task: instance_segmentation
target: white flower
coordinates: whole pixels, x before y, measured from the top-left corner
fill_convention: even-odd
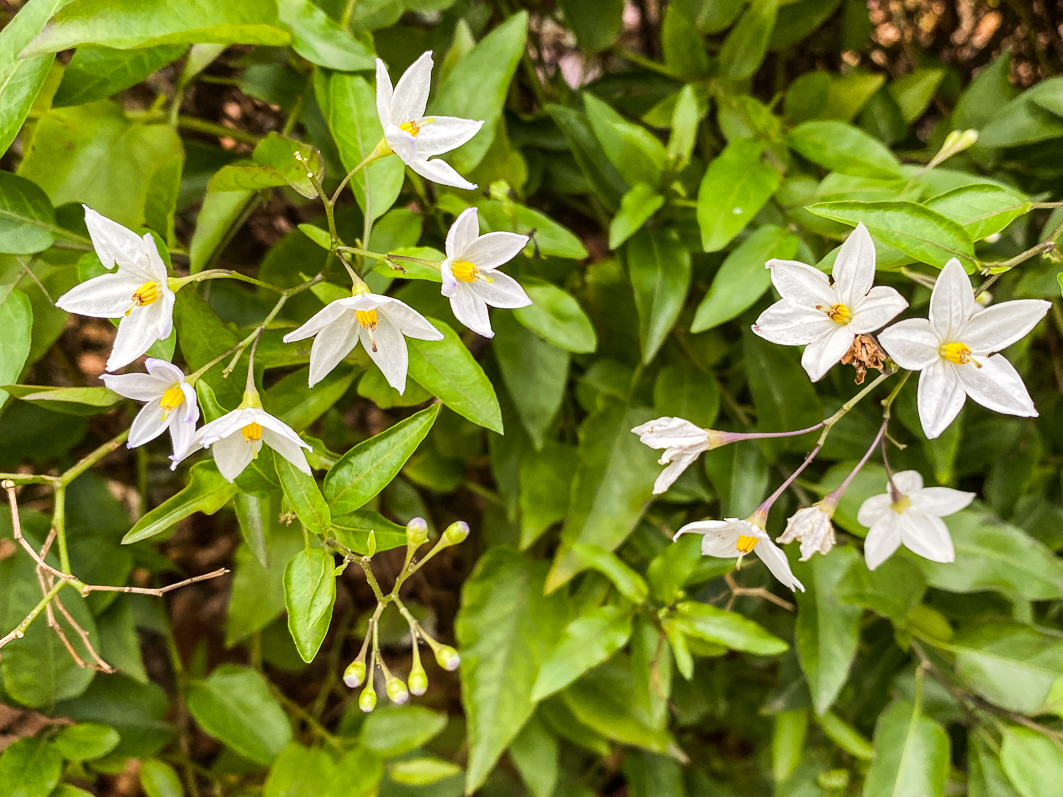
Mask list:
[[[763,312],[752,329],[762,338],[781,345],[806,345],[802,358],[802,365],[812,381],[817,381],[847,353],[857,335],[869,333],[883,326],[909,305],[894,288],[883,286],[873,287],[875,271],[875,252],[871,236],[861,222],[841,246],[833,268],[833,286],[825,274],[813,267],[796,261],[772,259],[765,264],[771,271],[772,283],[783,298]]]
[[[858,513],[857,520],[869,529],[865,543],[865,555],[868,567],[873,570],[893,554],[902,543],[916,554],[935,562],[954,562],[955,554],[950,534],[941,517],[955,513],[970,504],[976,494],[942,487],[924,488],[922,476],[917,471],[904,471],[892,477],[896,495],[887,483],[887,494],[873,496],[863,503]]]
[[[485,122],[444,116],[424,117],[430,90],[433,64],[431,51],[427,51],[407,69],[393,89],[387,69],[382,60],[376,59],[377,93],[377,110],[387,146],[408,166],[424,178],[443,185],[466,189],[475,189],[476,185],[465,180],[447,162],[428,159],[452,150],[471,139]]]
[[[663,494],[693,461],[702,453],[725,443],[724,433],[704,429],[685,419],[666,416],[647,422],[630,430],[639,436],[642,443],[654,449],[665,449],[658,463],[667,466],[654,483],[653,494]]]
[[[450,229],[445,242],[446,258],[440,265],[442,280],[442,294],[450,299],[452,310],[456,318],[469,328],[485,337],[493,337],[487,306],[511,309],[529,306],[532,302],[518,282],[511,277],[496,270],[501,265],[511,260],[525,248],[529,236],[506,232],[496,232],[479,235],[477,208],[468,208],[459,215]]]
[[[291,427],[263,410],[260,406],[250,406],[246,397],[243,405],[220,418],[203,426],[196,435],[192,445],[199,444],[203,448],[211,447],[219,471],[228,481],[233,482],[252,460],[256,458],[264,443],[306,474],[312,473],[302,449],[311,449]],[[176,458],[173,467],[177,464]]]
[[[113,371],[130,363],[145,353],[158,340],[166,339],[171,334],[175,293],[168,287],[166,267],[150,234],[141,237],[85,206],[86,225],[97,254],[105,267],[111,268],[117,263],[118,273],[101,275],[76,286],[57,301],[57,306],[66,311],[92,317],[121,319],[113,349],[106,365],[107,371]]]
[[[1002,356],[995,354],[1028,334],[1052,306],[1046,301],[1029,299],[1009,301],[984,309],[977,308],[969,279],[958,261],[952,258],[942,269],[931,295],[928,319],[908,319],[893,325],[879,334],[879,341],[893,360],[902,368],[921,371],[918,389],[918,410],[924,433],[931,439],[938,437],[957,416],[968,396],[984,407],[1005,414],[1033,417],[1037,412],[1022,379],[1011,364]]]
[[[108,388],[126,398],[147,402],[131,424],[127,445],[130,448],[138,447],[156,438],[168,429],[173,443],[174,457],[181,458],[188,450],[194,437],[196,424],[200,416],[195,390],[186,380],[181,369],[163,360],[148,358],[145,363],[148,374],[103,375],[102,378]]]
[[[801,561],[807,561],[815,553],[827,554],[835,542],[835,535],[831,520],[834,509],[823,506],[823,502],[818,502],[812,506],[800,509],[789,519],[784,532],[776,541],[785,544],[795,540],[800,540]]]
[[[703,555],[725,558],[741,557],[753,550],[775,577],[784,585],[791,589],[804,591],[803,585],[793,574],[784,552],[772,542],[763,528],[750,521],[731,518],[724,520],[711,520],[694,522],[684,526],[676,533],[675,538],[685,533],[703,533],[702,550]]]
[[[399,300],[386,296],[371,293],[363,283],[359,283],[353,296],[330,303],[300,327],[284,336],[285,343],[316,336],[311,350],[309,384],[312,388],[355,348],[360,340],[391,386],[403,394],[405,388],[408,365],[408,351],[404,335],[422,340],[440,340],[444,336],[420,314]]]

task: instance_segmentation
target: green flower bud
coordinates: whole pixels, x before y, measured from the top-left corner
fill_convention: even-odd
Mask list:
[[[428,527],[426,522],[423,518],[415,517],[406,525],[406,534],[407,544],[415,548],[424,544],[428,538]]]
[[[457,651],[453,647],[446,645],[441,645],[434,651],[436,660],[439,666],[448,671],[452,671],[458,668],[460,661],[460,657]]]
[[[464,541],[469,536],[469,525],[463,521],[457,521],[449,526],[444,532],[442,536],[442,540],[445,545],[455,545]]]
[[[356,688],[364,682],[366,675],[366,665],[363,658],[359,658],[352,662],[346,669],[343,676],[344,683],[350,688]]]
[[[372,682],[370,681],[359,697],[359,706],[362,711],[366,713],[372,712],[376,706],[377,702],[377,696]]]
[[[387,680],[386,688],[387,694],[392,703],[400,705],[406,703],[409,698],[409,692],[405,683],[400,679],[396,677],[392,677]]]
[[[408,686],[411,693],[416,696],[421,696],[427,691],[428,683],[428,679],[424,670],[419,661],[417,661],[408,678]]]

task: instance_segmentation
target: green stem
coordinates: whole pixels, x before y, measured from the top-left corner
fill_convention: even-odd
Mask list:
[[[189,116],[179,115],[177,121],[178,127],[202,133],[220,138],[229,138],[253,146],[258,144],[263,138],[249,132],[232,129],[219,124]]]
[[[122,445],[128,438],[129,430],[125,430],[116,437],[100,446],[61,475],[60,480],[61,487],[67,485],[99,461]]]
[[[187,284],[217,279],[231,279],[251,284],[278,293],[283,293],[284,289],[271,284],[229,269],[209,269],[186,277],[178,278],[172,278],[171,288],[175,291]]]
[[[825,442],[832,428],[837,422],[880,384],[895,373],[894,371],[886,371],[878,376],[874,381],[865,387],[855,396],[847,402],[835,413],[831,417],[824,421],[824,427],[816,446],[822,446]]]
[[[224,370],[223,374],[226,378],[232,373],[244,351],[257,340],[259,336],[277,316],[288,299],[323,281],[323,273],[300,285],[284,290],[274,307],[262,323],[235,347],[235,354],[232,360]]]
[[[1020,254],[1008,260],[996,263],[985,264],[984,273],[995,272],[984,281],[974,293],[975,299],[993,285],[1002,275],[1016,266],[1036,256],[1051,252],[1056,249],[1056,240],[1063,232],[1063,219],[1050,233],[1046,239]]]

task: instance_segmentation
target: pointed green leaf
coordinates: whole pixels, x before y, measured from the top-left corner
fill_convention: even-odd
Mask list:
[[[324,639],[329,627],[336,598],[335,562],[332,554],[318,548],[305,549],[288,562],[284,576],[285,602],[288,613],[288,627],[300,656],[308,663],[313,660]]]
[[[181,520],[197,512],[213,515],[236,494],[238,488],[222,477],[212,460],[198,463],[191,468],[189,484],[175,495],[143,516],[123,538],[122,544],[132,544],[165,532]]]
[[[750,222],[778,189],[782,177],[776,169],[761,159],[765,144],[751,139],[737,139],[729,144],[718,157],[711,162],[700,185],[697,202],[697,217],[705,251],[712,252],[721,250]]]

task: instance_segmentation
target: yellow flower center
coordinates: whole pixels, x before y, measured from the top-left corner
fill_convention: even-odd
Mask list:
[[[184,402],[184,394],[179,384],[176,384],[164,392],[161,400],[162,420],[164,420]]]
[[[891,509],[898,514],[902,513],[911,506],[911,502],[908,496],[901,494],[897,499],[891,503]]]
[[[362,327],[368,330],[375,330],[378,322],[378,315],[376,309],[372,309],[367,311],[360,310],[356,310],[356,318]]]
[[[436,120],[433,118],[425,118],[419,121],[409,121],[399,125],[400,129],[410,134],[411,136],[416,138],[420,131],[422,126],[433,123]]]
[[[494,282],[491,278],[483,275],[475,264],[467,261],[456,261],[452,263],[451,269],[455,278],[465,282],[474,282],[481,280],[490,283]]]
[[[124,313],[127,317],[135,307],[150,305],[159,299],[159,284],[153,281],[149,281],[138,287],[132,296],[132,303],[129,309]]]
[[[260,424],[253,422],[246,425],[241,429],[245,442],[252,443],[261,439],[262,433],[262,428]]]
[[[737,541],[736,546],[737,550],[744,554],[751,552],[754,548],[758,541],[758,538],[754,536],[740,536]]]
[[[966,345],[960,342],[952,342],[941,346],[940,351],[941,356],[956,364],[967,364],[971,362],[971,358],[972,350]],[[975,364],[978,367],[982,367],[976,361]]]
[[[828,307],[820,305],[816,307],[826,314],[831,321],[840,324],[846,324],[851,320],[852,314],[845,304],[841,303],[837,303]]]

